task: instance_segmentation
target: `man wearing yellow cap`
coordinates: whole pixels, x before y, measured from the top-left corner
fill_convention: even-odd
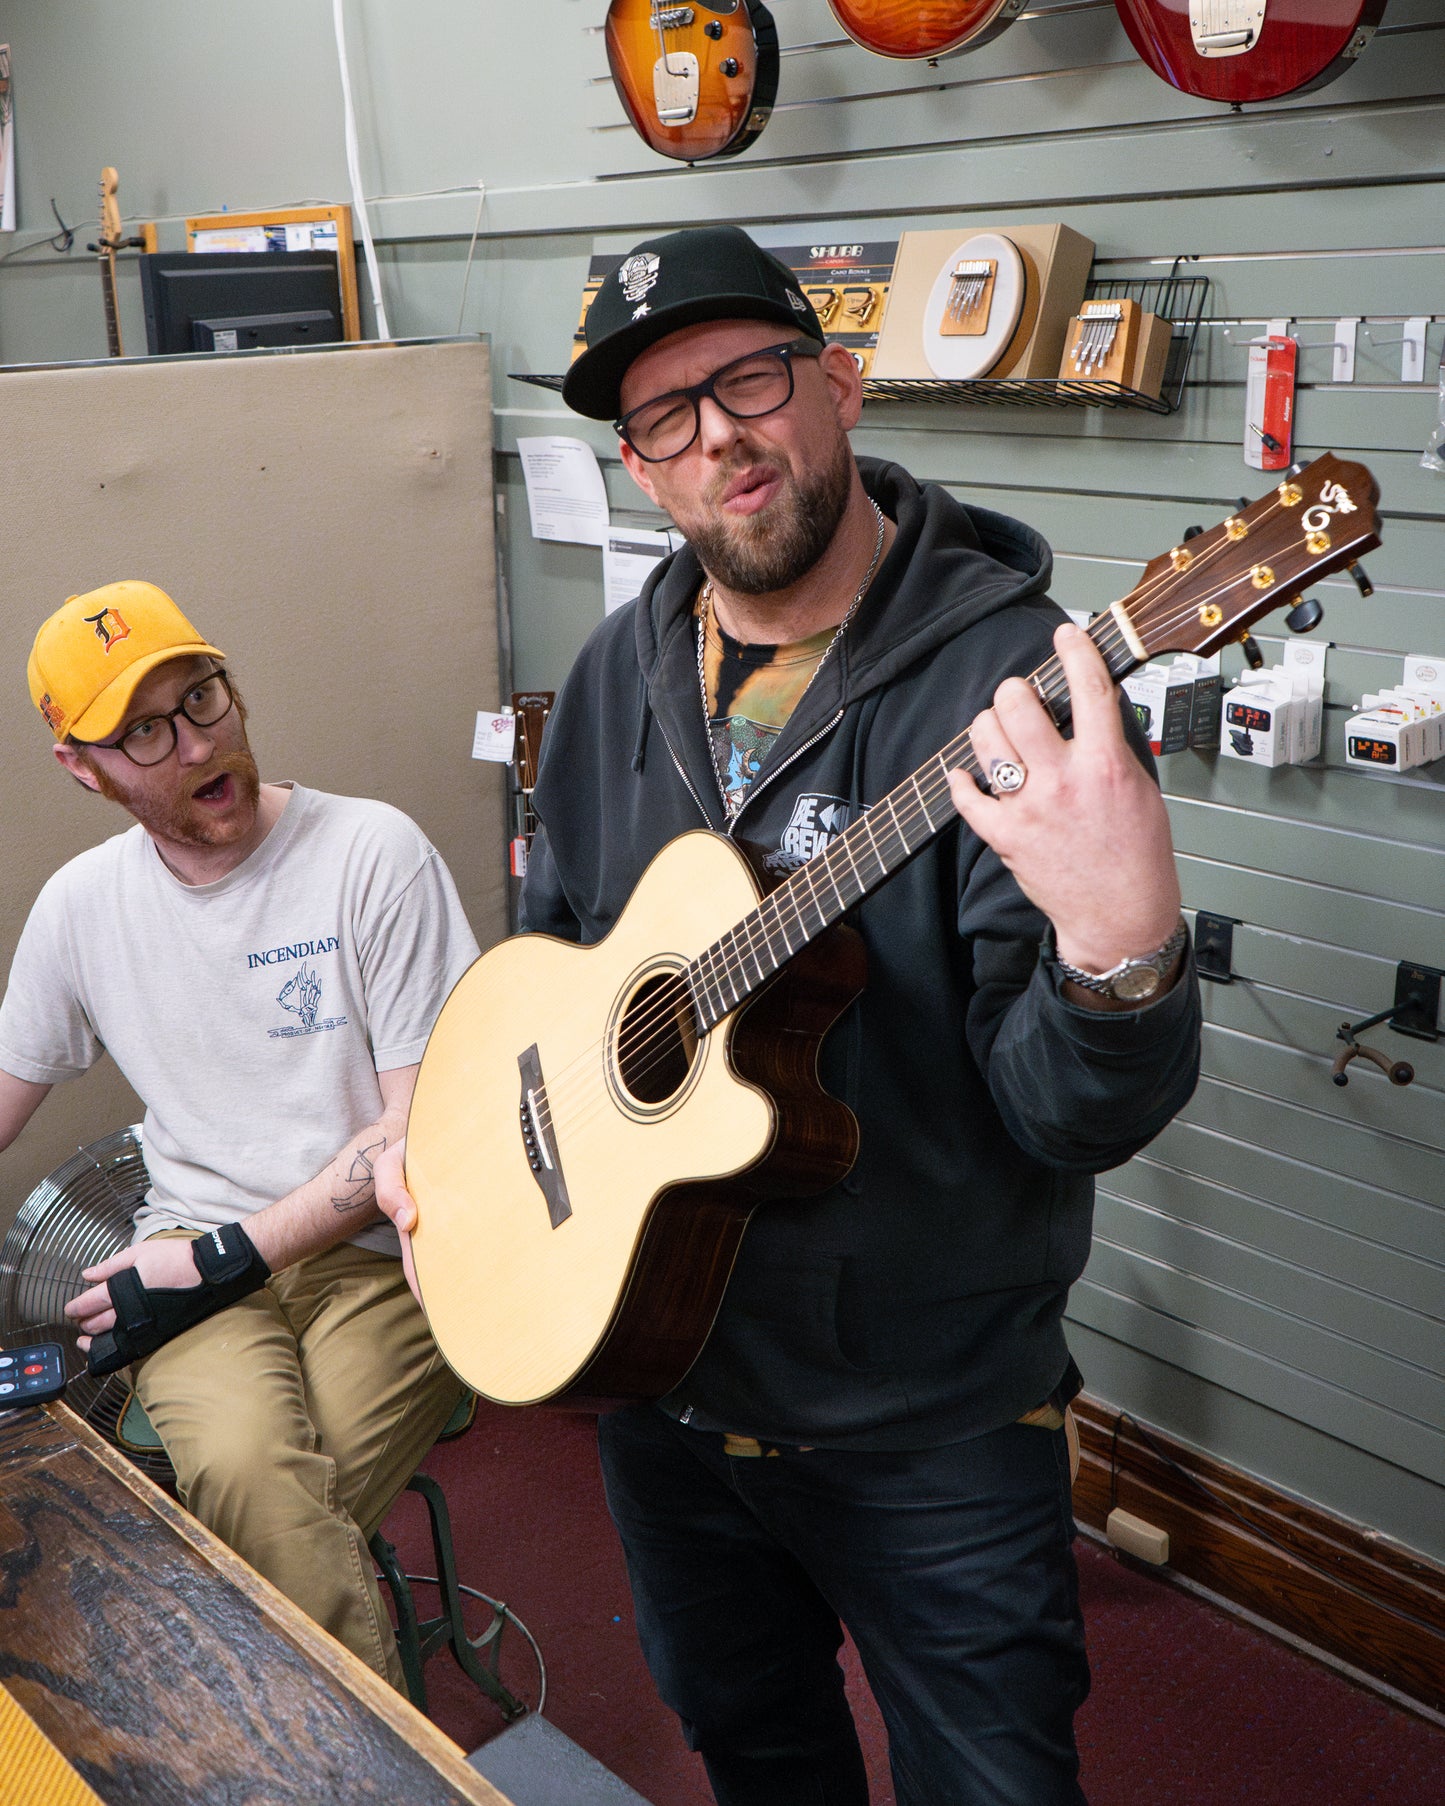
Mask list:
[[[68,1305],[95,1373],[131,1365],[139,1396],[176,1466],[182,1500],[236,1551],[395,1685],[401,1670],[365,1543],[454,1407],[459,1391],[402,1279],[395,1234],[376,1213],[372,1161],[404,1132],[417,1065],[437,1010],[477,951],[449,873],[414,824],[387,805],[261,781],[248,743],[245,709],[218,651],[158,587],[126,580],[71,598],[39,629],[29,663],[31,697],[55,739],[54,757],[83,786],[123,805],[137,825],[68,862],[44,887],[23,930],[0,1013],[0,1148],[14,1140],[53,1084],[82,1073],[108,1050],[145,1103],[144,1146],[150,1183],[131,1248],[85,1271],[91,1286]]]

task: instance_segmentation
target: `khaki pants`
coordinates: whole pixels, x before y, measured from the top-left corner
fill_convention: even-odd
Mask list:
[[[136,1390],[177,1472],[180,1499],[197,1518],[316,1621],[399,1689],[404,1686],[389,1618],[381,1602],[367,1543],[453,1411],[463,1388],[441,1358],[396,1258],[345,1244],[285,1269],[252,1295],[184,1333],[134,1367]]]

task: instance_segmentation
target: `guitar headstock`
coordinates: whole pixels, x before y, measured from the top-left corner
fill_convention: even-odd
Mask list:
[[[117,200],[118,182],[118,172],[114,167],[108,166],[101,171],[100,188],[100,234],[102,249],[113,250],[119,246],[122,238],[122,224]]]
[[[1342,461],[1331,452],[1283,478],[1275,489],[1217,526],[1149,562],[1140,583],[1117,607],[1126,614],[1148,658],[1173,651],[1209,655],[1242,636],[1253,623],[1282,603],[1293,602],[1310,582],[1347,566],[1380,544],[1377,483],[1364,465]]]
[[[542,733],[555,698],[555,692],[513,693],[513,709],[518,721],[518,734],[516,758],[519,788],[529,795],[536,783]]]

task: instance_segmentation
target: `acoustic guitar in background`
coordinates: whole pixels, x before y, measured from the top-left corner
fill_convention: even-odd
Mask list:
[[[779,57],[777,31],[769,11],[755,0],[691,0],[683,5],[659,0],[611,0],[605,24],[605,41],[612,80],[633,127],[652,149],[667,157],[689,162],[738,154],[756,140],[766,124],[777,92]]]
[[[1115,0],[1117,11],[1134,49],[1155,74],[1176,88],[1200,98],[1240,105],[1277,99],[1294,92],[1321,88],[1348,70],[1368,44],[1384,12],[1386,0]]]
[[[864,943],[842,917],[956,820],[947,774],[980,769],[965,730],[766,895],[744,850],[721,833],[686,832],[657,854],[607,937],[587,947],[537,932],[506,939],[474,963],[445,1002],[422,1060],[410,1116],[405,1173],[419,1210],[412,1247],[423,1306],[445,1359],[475,1391],[508,1404],[661,1396],[680,1380],[710,1332],[751,1210],[775,1198],[817,1194],[848,1173],[860,1135],[853,1112],[818,1085],[817,1056],[823,1036],[864,985]],[[1350,564],[1378,543],[1377,486],[1366,468],[1328,455],[1286,472],[1277,488],[1220,525],[1150,561],[1132,592],[1096,618],[1089,631],[1116,680],[1166,651],[1213,653],[1313,579]],[[1056,723],[1070,721],[1069,695],[1057,657],[1030,678]]]
[[[875,53],[893,58],[935,60],[961,51],[974,49],[996,38],[1022,11],[1028,0],[828,0],[836,20],[856,43]]]

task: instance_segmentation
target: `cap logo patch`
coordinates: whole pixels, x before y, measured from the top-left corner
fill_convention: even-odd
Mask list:
[[[95,615],[82,618],[95,627],[96,636],[102,643],[107,653],[117,644],[129,637],[131,629],[115,609],[107,607]]]
[[[618,271],[618,278],[627,301],[631,303],[641,302],[658,280],[660,261],[659,253],[635,253],[624,261]]]
[[[809,310],[808,304],[798,292],[790,289],[787,292],[788,301],[795,311],[806,314]]]
[[[41,699],[39,706],[43,717],[53,733],[58,737],[64,732],[67,717],[64,710],[47,693]]]

